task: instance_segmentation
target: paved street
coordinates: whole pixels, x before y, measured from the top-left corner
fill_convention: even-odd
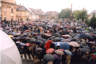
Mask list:
[[[31,54],[31,59],[29,59],[28,54],[26,55],[27,57],[26,59],[23,53],[22,58],[22,64],[33,64],[32,58],[33,60],[32,56]]]
[[[22,60],[22,64],[33,64],[32,60]]]

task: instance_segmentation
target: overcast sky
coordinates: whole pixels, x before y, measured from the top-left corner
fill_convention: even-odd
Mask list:
[[[73,10],[79,10],[84,8],[88,10],[88,12],[90,12],[94,10],[96,10],[96,0],[16,0],[17,4],[20,4],[25,6],[29,8],[41,9],[46,12],[47,11],[56,11],[60,12],[62,9],[67,8],[71,8],[71,3],[72,5]]]

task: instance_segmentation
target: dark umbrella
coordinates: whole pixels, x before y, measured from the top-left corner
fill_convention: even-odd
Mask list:
[[[54,36],[56,37],[60,37],[60,34],[59,33],[55,33]]]
[[[87,38],[87,35],[85,34],[80,34],[79,38]]]
[[[17,40],[22,38],[19,36],[14,38]]]
[[[80,48],[80,51],[83,52],[90,52],[90,49],[88,48]]]
[[[42,51],[44,49],[40,48],[36,48],[36,52]]]
[[[53,61],[54,60],[54,56],[51,54],[47,54],[44,56],[44,60],[47,61]]]
[[[59,37],[56,37],[52,40],[56,42],[63,40]]]
[[[91,35],[87,34],[82,34],[78,37],[81,38],[86,39],[86,38],[90,40],[94,40],[94,39]]]

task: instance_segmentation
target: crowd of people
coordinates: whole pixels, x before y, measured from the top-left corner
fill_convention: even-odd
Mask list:
[[[54,22],[52,25],[50,22],[40,21],[30,22],[32,23],[15,22],[14,21],[12,22],[3,21],[1,22],[4,33],[5,32],[13,39],[17,46],[20,52],[22,58],[22,54],[24,54],[26,59],[26,54],[28,54],[30,59],[31,57],[29,56],[32,55],[34,64],[96,64],[96,33],[93,29],[88,27],[85,23],[81,22],[82,23],[77,23],[76,21],[72,21]],[[37,62],[35,62],[36,59],[40,60]]]

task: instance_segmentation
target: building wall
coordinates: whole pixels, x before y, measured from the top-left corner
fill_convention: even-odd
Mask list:
[[[27,10],[20,10],[16,11],[18,10],[16,9],[20,7],[20,5],[16,5],[16,1],[15,3],[16,0],[1,0],[1,14],[2,20],[6,19],[7,21],[11,21],[11,20],[15,21],[19,20],[22,21],[20,20],[25,21],[27,21],[28,17],[30,17],[29,13],[30,14]],[[20,8],[20,9],[21,9],[22,8]]]
[[[1,20],[1,0],[0,2],[0,22]]]
[[[16,1],[16,0],[0,0],[5,2],[14,3],[15,5]]]
[[[16,18],[16,5],[12,3],[6,2],[1,2],[1,12],[2,20],[6,19],[8,21],[14,20],[15,22]]]
[[[17,11],[16,19],[18,19],[20,21],[27,21],[28,16],[28,12],[26,11]]]

